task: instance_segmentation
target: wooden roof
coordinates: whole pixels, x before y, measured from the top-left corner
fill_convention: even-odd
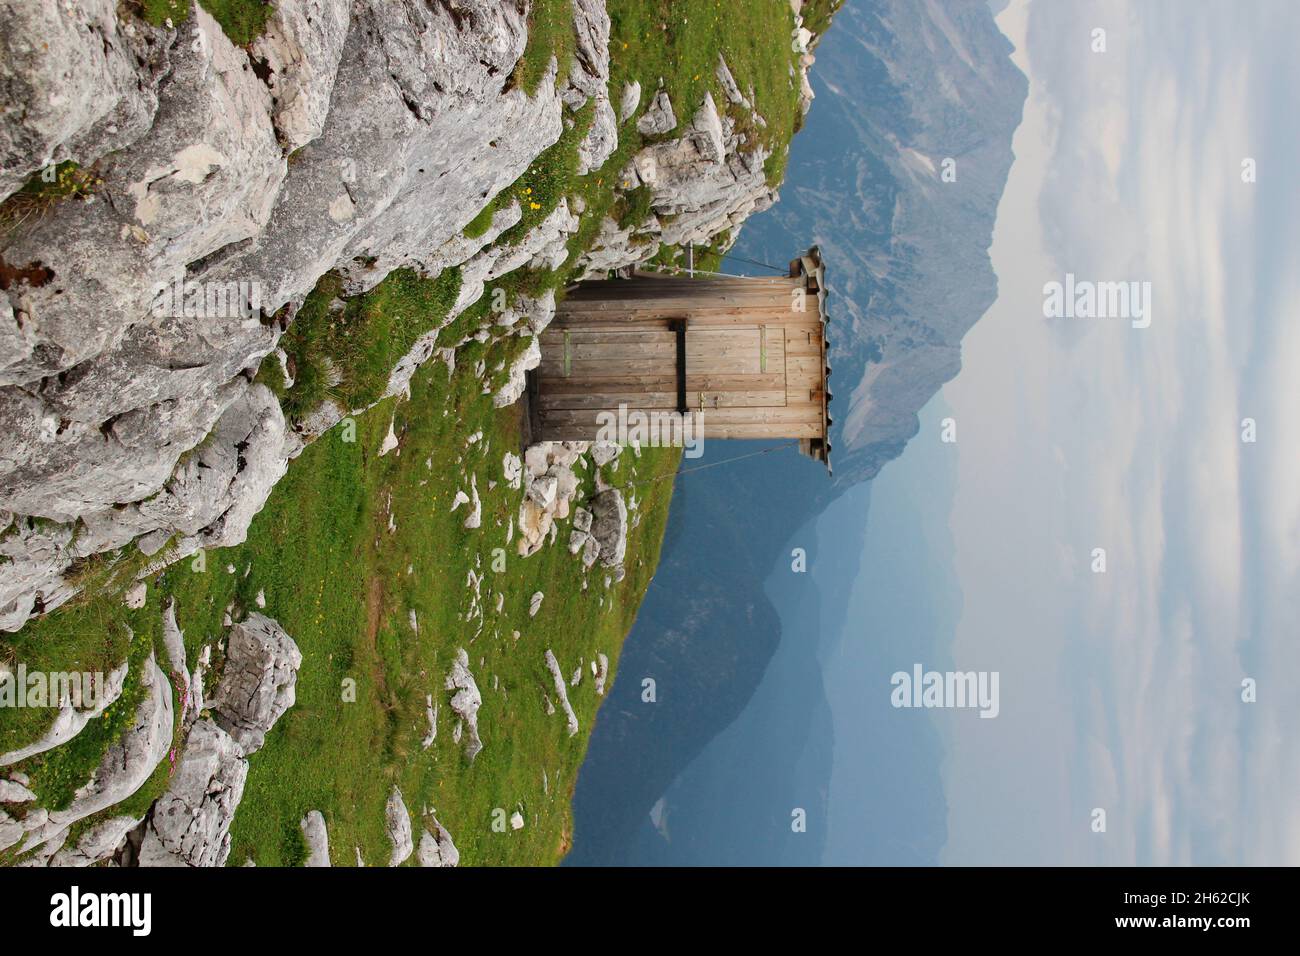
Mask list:
[[[800,443],[801,452],[825,463],[828,471],[832,471],[830,456],[831,449],[830,432],[833,421],[830,415],[830,403],[833,397],[828,385],[831,374],[829,360],[828,339],[826,327],[828,320],[827,302],[828,294],[825,281],[825,265],[818,246],[814,246],[801,256],[790,262],[790,277],[805,276],[807,292],[816,295],[819,315],[823,328],[822,340],[823,390],[823,433],[820,439],[803,439]]]

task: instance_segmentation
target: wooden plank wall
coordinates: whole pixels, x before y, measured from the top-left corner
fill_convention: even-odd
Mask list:
[[[803,288],[806,278],[698,279],[646,276],[584,283],[568,295],[541,339],[542,362],[536,373],[535,416],[542,440],[590,440],[597,436],[599,411],[616,411],[619,404],[648,412],[677,410],[676,340],[669,323],[674,319],[686,318],[687,404],[694,411],[703,408],[704,438],[820,438],[825,430],[820,391],[824,386],[821,353],[822,326],[815,295],[807,295],[802,312],[796,311],[794,290]]]

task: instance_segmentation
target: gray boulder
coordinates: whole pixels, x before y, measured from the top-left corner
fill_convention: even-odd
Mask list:
[[[331,867],[326,824],[323,816],[320,811],[312,810],[299,822],[310,854],[304,866],[312,868]]]
[[[72,825],[92,814],[111,807],[133,795],[146,781],[168,753],[172,741],[173,723],[172,691],[168,679],[150,655],[140,678],[146,692],[131,727],[108,749],[89,782],[77,790],[70,805],[58,811],[31,813],[23,822],[29,833],[23,847],[29,850],[49,840],[61,840]]]
[[[272,100],[272,120],[284,149],[292,153],[322,134],[329,109],[335,78],[351,18],[351,0],[278,0],[262,34],[250,45],[250,55],[264,64]]]
[[[483,748],[483,744],[479,734],[477,715],[482,703],[482,698],[474,678],[469,669],[469,660],[467,652],[462,647],[458,652],[445,682],[445,689],[454,692],[450,702],[451,708],[463,721],[468,733],[465,745],[466,758],[472,761]]]
[[[81,0],[72,4],[51,0],[6,0],[0,13],[0,189],[0,200],[13,193],[38,169],[74,157],[86,165],[110,151],[124,148],[146,132],[157,108],[156,71],[162,67],[155,47],[149,43],[159,32],[133,18],[119,17],[117,0]]]
[[[656,94],[646,112],[637,122],[637,129],[644,135],[662,135],[670,132],[677,127],[677,120],[673,110],[672,103],[665,91],[660,90]]]
[[[610,488],[597,495],[591,502],[592,522],[590,534],[600,545],[599,559],[602,565],[612,567],[622,565],[625,556],[628,525],[628,512],[622,492],[616,488]]]
[[[624,86],[621,96],[618,118],[620,124],[625,122],[634,115],[640,104],[642,89],[640,83],[636,81],[632,81]]]
[[[205,717],[194,724],[167,791],[154,805],[148,817],[138,856],[138,866],[205,867],[224,865],[230,853],[229,828],[243,793],[248,767],[243,750],[234,737]]]
[[[260,749],[270,728],[294,702],[297,673],[303,659],[296,644],[273,619],[254,612],[244,621],[235,624],[228,630],[225,667],[211,705],[218,724],[239,742],[245,753],[251,754]]]
[[[59,849],[49,860],[49,865],[55,867],[85,867],[95,865],[112,857],[125,843],[129,834],[141,824],[142,820],[128,815],[111,818],[93,827],[82,836],[75,846]]]
[[[414,850],[412,839],[412,827],[409,813],[404,803],[400,790],[394,786],[386,806],[386,828],[392,847],[389,863],[390,868],[399,866],[409,858]]]
[[[421,836],[417,858],[421,867],[454,867],[458,865],[460,856],[450,834],[435,818],[433,821],[434,831],[424,830]]]

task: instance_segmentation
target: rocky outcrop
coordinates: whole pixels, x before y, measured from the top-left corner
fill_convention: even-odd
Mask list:
[[[61,810],[29,812],[23,821],[26,834],[22,847],[26,853],[45,843],[48,854],[61,847],[72,825],[133,795],[146,781],[166,755],[171,744],[173,727],[172,692],[166,676],[150,655],[139,678],[145,692],[131,727],[109,748],[90,780],[77,790],[71,803]]]
[[[121,696],[129,668],[127,661],[123,663],[108,675],[102,692],[90,710],[78,710],[71,701],[60,702],[60,708],[52,724],[42,736],[31,744],[0,755],[0,767],[7,766],[66,743],[76,736],[90,720],[100,717],[107,708]]]
[[[552,675],[555,692],[566,718],[568,732],[569,736],[573,736],[579,731],[579,724],[575,713],[569,701],[565,679],[557,660],[551,649],[547,649],[544,656],[545,665]]]
[[[195,723],[185,743],[184,751],[167,790],[151,810],[139,851],[138,866],[223,866],[230,853],[229,828],[243,793],[248,767],[245,753],[234,737],[205,717]]]
[[[0,803],[21,803],[37,799],[35,794],[19,781],[0,779]]]
[[[227,631],[225,668],[212,705],[215,717],[201,717],[192,724],[167,791],[155,802],[139,835],[135,859],[139,866],[223,866],[230,853],[229,829],[242,796],[248,770],[248,755],[260,748],[272,726],[294,702],[294,689],[301,656],[295,643],[274,620],[253,612],[245,621],[233,624]]]
[[[288,459],[284,419],[275,396],[262,385],[249,385],[240,377],[231,388],[238,394],[216,422],[204,444],[180,462],[163,487],[138,502],[91,506],[77,514],[76,533],[72,524],[37,522],[0,513],[0,524],[11,528],[0,540],[0,553],[11,559],[0,566],[0,627],[13,630],[21,626],[37,606],[46,611],[57,607],[77,592],[62,577],[73,564],[99,553],[119,548],[137,539],[143,552],[158,556],[158,566],[203,550],[242,543],[252,520],[286,470]],[[85,461],[56,482],[82,496],[92,462]],[[91,457],[102,462],[120,453],[128,464],[133,456],[100,437],[101,447]],[[168,429],[171,421],[167,417],[148,421],[149,428]],[[59,499],[71,509],[65,516],[77,511],[78,505],[65,497]],[[0,419],[5,398],[11,392],[0,387]],[[35,484],[24,493],[35,493]],[[121,376],[131,375],[123,366]]]
[[[385,816],[386,830],[392,845],[392,849],[388,866],[393,867],[399,866],[409,858],[414,851],[411,820],[400,790],[394,786],[386,805]]]
[[[449,832],[434,818],[433,823],[434,831],[424,830],[420,840],[417,859],[421,867],[453,867],[458,866],[460,855]]]
[[[0,458],[0,508],[68,525],[83,518],[95,533],[68,553],[71,529],[5,541],[13,561],[0,568],[0,624],[14,630],[33,610],[67,600],[60,578],[70,560],[152,533],[155,547],[174,534],[203,537],[198,547],[235,542],[244,510],[255,512],[283,470],[285,445],[271,449],[270,464],[233,489],[240,503],[211,514],[210,481],[195,487],[175,466],[250,389],[246,377],[275,346],[282,326],[265,317],[301,300],[324,272],[339,269],[351,294],[371,287],[399,264],[434,272],[450,264],[436,255],[498,190],[511,183],[560,132],[563,106],[551,82],[532,97],[505,84],[526,43],[525,14],[513,3],[471,0],[456,5],[305,0],[279,4],[266,32],[247,52],[234,46],[201,6],[177,29],[153,28],[105,0],[73,6],[42,1],[0,6],[5,102],[39,104],[0,116],[5,195],[49,160],[72,158],[102,179],[97,202],[65,201],[5,239],[0,253],[8,263],[42,263],[49,281],[14,283],[0,297],[0,419],[7,437]],[[472,302],[485,281],[562,244],[572,216],[560,209],[547,234],[507,256],[477,256],[466,272]],[[198,290],[232,290],[231,314],[192,314],[156,294],[178,281]]]
[[[655,95],[646,111],[636,123],[638,131],[645,135],[664,135],[675,129],[677,125],[677,120],[673,110],[671,101],[666,92],[660,90]]]
[[[48,860],[50,865],[56,867],[85,867],[95,865],[111,858],[125,841],[128,834],[140,824],[141,820],[130,816],[121,816],[111,818],[93,827],[83,835],[74,847],[63,847]]]
[[[446,691],[454,691],[450,701],[451,710],[462,720],[464,731],[458,729],[457,740],[464,732],[466,758],[472,761],[483,748],[478,727],[478,712],[482,703],[482,698],[475,680],[469,669],[469,656],[462,647],[457,653],[445,682]]]
[[[15,280],[0,295],[0,532],[0,628],[16,630],[35,612],[55,608],[77,591],[67,573],[74,563],[137,541],[159,568],[199,550],[238,543],[292,456],[351,410],[326,403],[290,431],[267,390],[249,383],[307,293],[331,269],[343,277],[345,295],[363,293],[400,266],[428,275],[459,267],[462,287],[447,322],[481,297],[487,284],[519,268],[554,269],[565,261],[580,219],[565,199],[523,238],[496,241],[523,216],[517,203],[498,210],[482,236],[464,236],[464,227],[560,136],[567,114],[592,103],[593,122],[579,149],[580,167],[595,170],[615,152],[620,128],[647,98],[650,106],[636,122],[660,137],[629,165],[623,188],[652,190],[651,218],[625,229],[606,219],[581,266],[589,276],[638,263],[661,242],[704,241],[773,201],[762,167],[766,157],[713,102],[674,105],[662,89],[648,99],[634,83],[619,91],[617,112],[609,88],[609,18],[601,0],[574,0],[575,53],[530,94],[509,81],[527,42],[527,7],[509,0],[283,0],[247,50],[234,46],[201,5],[176,28],[153,27],[108,0],[71,5],[38,0],[0,5],[0,90],[25,109],[0,112],[0,196],[49,162],[70,159],[95,172],[97,195],[57,203],[0,241],[0,257],[36,278]],[[430,329],[393,368],[386,395],[403,394],[416,367],[445,351]],[[497,319],[535,337],[555,311],[550,294],[514,303]],[[534,339],[508,370],[495,402],[515,402],[539,353]],[[530,549],[544,517],[523,521]]]
[[[308,813],[300,823],[308,851],[308,857],[304,865],[310,868],[331,867],[328,842],[328,835],[325,820],[320,811],[313,810]]]
[[[217,724],[239,743],[245,753],[253,753],[263,745],[266,733],[294,702],[297,672],[302,662],[302,656],[296,644],[273,619],[254,612],[244,621],[233,625],[228,631],[225,668],[212,702]]]
[[[628,509],[622,493],[618,488],[610,488],[595,496],[591,503],[592,520],[590,534],[599,546],[599,561],[606,567],[621,566],[625,557],[628,526]]]
[[[132,20],[119,19],[116,0],[86,0],[70,5],[50,0],[8,0],[3,5],[4,30],[0,30],[0,148],[0,199],[9,195],[41,168],[67,159],[102,155],[131,144],[147,131],[157,108],[157,93],[150,74],[160,67],[149,46],[153,31]]]
[[[524,455],[522,480],[526,495],[520,505],[517,522],[519,532],[518,553],[525,557],[536,552],[544,545],[557,521],[568,517],[580,482],[573,468],[591,445],[586,442],[548,442],[532,445]]]
[[[336,76],[351,17],[351,0],[278,0],[263,32],[250,46],[250,59],[261,62],[272,101],[271,119],[283,148],[291,153],[319,137],[324,130]]]

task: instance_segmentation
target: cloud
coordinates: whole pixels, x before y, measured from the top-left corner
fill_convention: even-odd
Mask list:
[[[1297,192],[1288,180],[1297,152],[1294,130],[1277,132],[1300,76],[1291,41],[1300,26],[1300,9],[1291,4],[1059,3],[1014,4],[1001,18],[1032,87],[991,252],[1002,295],[965,342],[964,372],[944,392],[960,422],[974,417],[1015,430],[1013,442],[962,434],[960,492],[951,517],[967,609],[958,633],[957,665],[977,667],[993,653],[1034,660],[1036,669],[1004,677],[1003,701],[1019,692],[1040,707],[1022,723],[1007,707],[996,731],[968,727],[949,782],[951,861],[1002,853],[1006,862],[1300,863],[1299,760],[1287,737],[1300,719],[1300,699],[1284,681],[1300,672],[1294,621],[1300,620],[1300,420],[1300,334],[1296,330]],[[1041,285],[1069,271],[1084,279],[1151,281],[1155,316],[1148,330],[1104,320],[1042,320]],[[989,760],[1007,748],[1039,760],[1007,773],[1006,799],[1052,801],[1064,788],[1069,804],[1018,838],[1014,812],[1001,817],[992,794],[963,791],[962,761]],[[1108,807],[1108,832],[1097,836],[1086,826],[1092,806]],[[1248,415],[1263,424],[1257,444],[1242,444],[1239,423]],[[1259,703],[1241,703],[1240,680],[1260,679]],[[1090,574],[1091,548],[1107,548],[1107,575]],[[1258,161],[1259,182],[1241,182],[1241,159]],[[1091,30],[1107,29],[1107,52],[1090,51]],[[998,534],[1000,561],[989,561],[989,534]],[[1000,615],[1007,633],[992,638]]]

